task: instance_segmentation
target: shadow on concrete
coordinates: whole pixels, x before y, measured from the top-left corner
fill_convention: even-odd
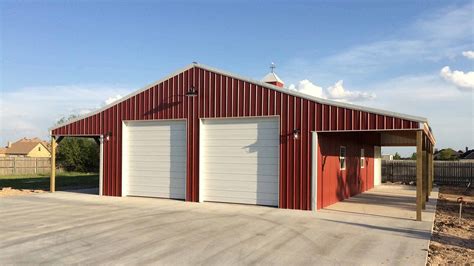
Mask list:
[[[354,211],[350,211],[335,209],[324,209],[333,212],[344,213],[354,215],[352,214],[358,215],[375,217],[386,218],[401,220],[408,221],[414,221],[414,219],[412,218],[405,218],[396,216],[384,215],[369,213],[358,212]]]
[[[74,193],[88,194],[95,195],[99,195],[99,188],[97,187],[93,188],[89,188],[77,189],[69,189],[59,190],[57,191],[62,191]]]
[[[427,240],[431,239],[431,232],[427,230],[422,230],[403,228],[398,228],[382,226],[373,225],[360,223],[351,222],[336,220],[322,218],[322,220],[330,222],[343,224],[355,226],[365,229],[378,230],[393,232],[403,236],[414,238]]]

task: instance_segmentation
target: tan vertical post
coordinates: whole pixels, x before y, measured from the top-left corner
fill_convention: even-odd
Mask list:
[[[428,198],[431,194],[433,183],[433,177],[432,179],[433,173],[433,167],[432,169],[433,163],[433,148],[431,143],[430,143],[428,151],[428,177],[429,181],[428,182],[429,186],[428,193]]]
[[[431,150],[431,157],[430,161],[431,165],[430,164],[431,170],[431,189],[432,191],[434,180],[434,172],[435,174],[434,169],[434,148],[432,145]]]
[[[416,164],[416,174],[417,172],[416,178],[417,182],[416,183],[416,220],[421,222],[422,218],[422,203],[423,199],[422,190],[422,184],[423,186],[422,177],[423,172],[422,169],[422,142],[423,132],[421,131],[417,131],[416,134],[416,148],[417,146],[416,153],[416,159],[417,157]]]
[[[423,151],[423,188],[424,192],[423,197],[424,195],[424,200],[423,209],[427,208],[426,207],[426,202],[430,201],[429,200],[429,195],[428,197],[429,191],[429,187],[428,164],[428,141],[427,137],[424,138],[425,142],[425,143]]]
[[[56,157],[56,145],[55,138],[53,135],[51,138],[51,166],[50,185],[50,192],[55,192],[55,187],[56,169],[56,161],[55,163]]]

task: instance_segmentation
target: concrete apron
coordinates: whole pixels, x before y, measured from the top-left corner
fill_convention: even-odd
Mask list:
[[[437,196],[437,191],[433,192],[423,216],[423,222],[415,222],[415,191],[410,187],[382,185],[368,192],[318,212],[287,210],[265,207],[217,203],[194,203],[172,200],[130,197],[122,198],[64,192],[0,198],[1,223],[0,230],[0,261],[4,264],[69,264],[73,263],[90,264],[200,264],[212,265],[233,264],[274,264],[278,265],[337,264],[347,265],[362,264],[398,264],[421,265],[425,264],[433,222]]]

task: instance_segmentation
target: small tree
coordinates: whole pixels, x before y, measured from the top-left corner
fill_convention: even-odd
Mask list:
[[[399,153],[397,152],[396,152],[393,157],[394,160],[401,160],[402,159]]]
[[[458,159],[457,153],[453,149],[449,148],[445,149],[442,149],[439,153],[438,160],[454,160]]]
[[[417,153],[415,152],[413,152],[410,158],[412,160],[416,160],[417,158]]]
[[[93,139],[87,138],[64,138],[58,146],[57,155],[57,161],[58,165],[67,171],[88,172],[97,172],[99,168],[99,148]]]

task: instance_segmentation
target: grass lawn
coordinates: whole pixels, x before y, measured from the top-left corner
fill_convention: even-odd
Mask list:
[[[50,180],[49,174],[29,174],[25,175],[12,175],[0,176],[0,188],[5,187],[10,187],[13,189],[24,189],[41,190],[45,190],[49,191],[49,178]],[[75,189],[90,188],[99,187],[99,177],[98,173],[89,173],[67,172],[62,173],[57,173],[56,178],[56,189],[59,190]]]

